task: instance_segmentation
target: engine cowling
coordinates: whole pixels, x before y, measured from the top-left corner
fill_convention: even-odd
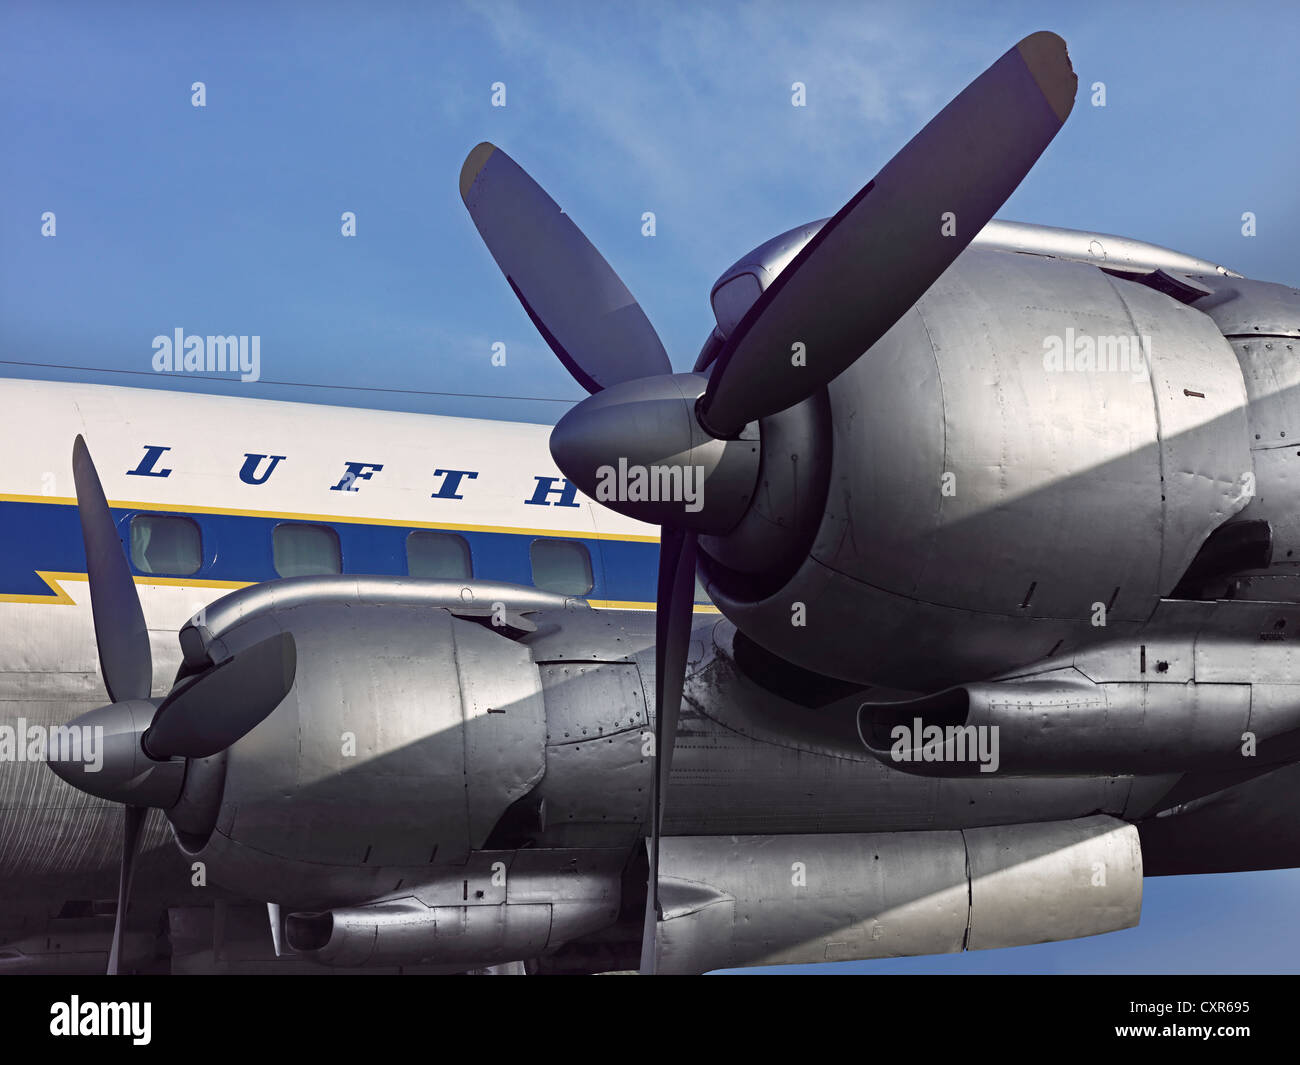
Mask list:
[[[472,849],[481,847],[504,811],[539,780],[544,770],[545,718],[538,675],[525,649],[484,627],[441,610],[394,604],[368,607],[336,601],[311,603],[277,612],[299,644],[299,681],[279,709],[227,753],[220,797],[207,837],[190,830],[181,841],[193,858],[229,864],[228,848],[284,863],[274,885],[291,896],[299,887],[287,869],[305,865],[318,891],[320,867],[370,868],[463,863]]]
[[[200,659],[204,645],[272,615],[296,640],[299,667],[292,691],[269,717],[219,757],[190,760],[180,801],[168,812],[181,850],[215,882],[246,897],[278,903],[286,914],[289,943],[326,964],[485,964],[531,957],[616,920],[621,901],[621,875],[644,835],[651,763],[642,748],[648,718],[637,654],[652,653],[651,634],[638,641],[584,606],[536,590],[482,582],[440,590],[435,583],[307,577],[250,588],[221,600],[181,638],[189,658]],[[548,816],[559,822],[544,838]]]
[[[761,422],[762,457],[756,505],[731,535],[701,540],[708,591],[727,617],[756,642],[802,667],[846,680],[923,692],[990,676],[1135,631],[1179,582],[1209,534],[1250,504],[1255,486],[1248,402],[1240,360],[1210,315],[1138,280],[1121,279],[1089,265],[971,247],[873,349],[830,383],[822,410],[810,401],[795,447],[791,412]],[[1093,624],[1098,603],[1105,607],[1108,631]],[[1052,363],[1053,339],[1071,355]]]

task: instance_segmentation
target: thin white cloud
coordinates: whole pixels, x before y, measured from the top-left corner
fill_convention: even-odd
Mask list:
[[[763,4],[708,9],[670,5],[647,11],[618,9],[618,23],[596,7],[568,13],[496,1],[474,9],[487,24],[506,61],[530,73],[529,91],[544,92],[542,106],[552,111],[546,130],[567,129],[564,145],[528,144],[529,149],[554,153],[557,165],[573,147],[582,145],[583,181],[603,188],[606,198],[624,200],[633,193],[676,206],[696,205],[716,225],[700,232],[689,251],[717,265],[716,243],[745,233],[744,239],[802,221],[807,211],[763,223],[776,193],[793,202],[813,194],[818,204],[811,215],[828,213],[869,178],[892,150],[906,141],[961,85],[950,86],[916,58],[935,49],[925,30],[901,21],[897,12],[865,11],[858,4],[809,7]],[[797,80],[807,84],[808,107],[797,109],[791,105],[791,85]],[[630,169],[641,177],[635,191],[614,180]],[[700,145],[714,145],[713,153],[701,154]]]

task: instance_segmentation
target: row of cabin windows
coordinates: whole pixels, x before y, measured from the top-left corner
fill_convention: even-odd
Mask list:
[[[198,572],[203,562],[201,534],[198,525],[188,517],[137,515],[130,520],[130,548],[133,565],[142,573],[184,577]],[[329,526],[304,524],[281,524],[272,529],[274,569],[280,577],[342,573],[339,535]],[[587,595],[594,585],[590,554],[584,544],[570,540],[538,539],[529,545],[533,584],[542,590],[571,595]],[[458,534],[416,529],[406,537],[407,572],[412,577],[460,580],[473,577],[469,543]]]

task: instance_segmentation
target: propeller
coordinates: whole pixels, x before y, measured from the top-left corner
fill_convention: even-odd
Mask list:
[[[141,835],[149,808],[169,809],[178,801],[184,779],[185,758],[210,756],[230,747],[273,711],[292,687],[296,671],[296,646],[287,631],[237,647],[217,639],[212,645],[218,651],[195,674],[180,680],[163,700],[151,699],[152,663],[148,633],[133,577],[99,478],[84,439],[79,434],[73,446],[73,472],[86,556],[92,615],[103,680],[112,702],[76,717],[68,728],[98,730],[103,761],[95,772],[82,761],[64,759],[53,738],[47,761],[55,773],[79,790],[125,805],[117,909],[108,969],[110,976],[119,973],[121,943]]]
[[[486,142],[471,150],[460,175],[461,196],[483,239],[530,318],[574,378],[592,394],[566,413],[551,432],[550,449],[558,466],[585,494],[620,512],[661,526],[656,629],[656,757],[649,844],[650,871],[641,971],[654,971],[658,914],[658,865],[662,815],[686,665],[698,534],[724,535],[738,524],[752,500],[758,475],[757,423],[816,394],[872,347],[945,271],[1012,193],[1067,119],[1078,85],[1062,38],[1042,31],[1021,40],[953,99],[805,244],[724,336],[716,330],[697,361],[697,374],[673,374],[662,345],[627,288],[569,217],[506,153]],[[611,473],[635,466],[700,473],[700,496],[670,499],[609,490]],[[799,344],[805,357],[791,358]]]

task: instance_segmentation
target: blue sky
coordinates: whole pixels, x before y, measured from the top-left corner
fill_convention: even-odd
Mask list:
[[[834,213],[942,105],[1022,35],[1047,27],[1066,37],[1081,86],[1075,113],[1000,217],[1131,235],[1219,261],[1254,277],[1299,284],[1300,65],[1294,61],[1300,9],[1276,4],[862,4],[489,3],[485,4],[9,3],[0,16],[0,373],[550,422],[581,394],[529,324],[478,238],[456,191],[460,164],[474,143],[492,139],[532,172],[596,243],[642,302],[678,369],[688,369],[711,325],[709,285],[747,249],[791,226]],[[1300,873],[1149,880],[1142,927],[1103,939],[963,956],[875,963],[867,971],[1300,971]],[[209,382],[150,374],[153,336],[186,332],[260,335],[263,383]],[[131,374],[24,367],[12,363],[68,364]],[[274,380],[394,391],[276,387]],[[791,82],[806,83],[808,107],[791,107]],[[340,235],[342,211],[357,213],[357,237]],[[1257,214],[1258,236],[1241,236],[1242,212]],[[207,107],[191,107],[192,82],[206,83]],[[44,211],[56,212],[57,237],[40,236]],[[1106,107],[1089,105],[1093,82],[1106,83]],[[506,107],[491,107],[492,83],[506,83]],[[642,212],[656,213],[656,236],[641,236]],[[506,344],[506,366],[491,365],[493,343]],[[475,399],[426,393],[472,393],[528,399]]]

